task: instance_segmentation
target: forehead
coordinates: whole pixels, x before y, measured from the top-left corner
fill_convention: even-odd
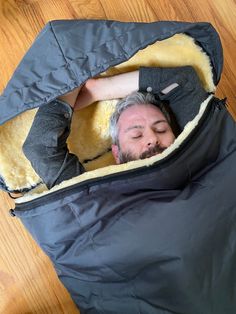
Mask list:
[[[151,124],[157,121],[158,120],[166,120],[165,116],[163,114],[159,108],[151,104],[146,104],[142,105],[134,105],[128,108],[122,112],[118,121],[118,125],[119,129],[122,129],[133,124],[138,124],[136,123],[143,124]]]

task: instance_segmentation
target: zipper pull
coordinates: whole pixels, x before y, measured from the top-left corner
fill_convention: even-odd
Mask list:
[[[227,97],[226,97],[223,99],[218,100],[217,105],[216,105],[219,110],[222,110],[222,106],[226,107],[227,106],[226,102],[227,104]]]
[[[16,216],[14,210],[15,209],[11,209],[10,208],[9,213],[12,217],[15,217]]]

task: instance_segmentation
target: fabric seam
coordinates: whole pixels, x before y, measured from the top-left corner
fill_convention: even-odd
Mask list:
[[[59,48],[66,63],[66,64],[70,69],[74,76],[76,82],[76,76],[74,72],[70,66],[69,62],[67,60],[60,44],[55,33],[54,29],[52,25],[52,23],[50,20],[49,25],[50,23],[50,27],[52,31],[52,33],[56,41]]]

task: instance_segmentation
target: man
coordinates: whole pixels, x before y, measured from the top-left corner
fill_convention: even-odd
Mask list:
[[[176,121],[161,101],[157,101],[150,93],[154,93],[159,99],[168,101],[179,106],[185,96],[188,102],[188,92],[191,88],[191,97],[196,89],[196,103],[200,97],[206,94],[202,87],[195,71],[190,67],[182,67],[180,68],[140,68],[140,70],[109,77],[88,80],[82,88],[80,87],[48,104],[41,106],[36,115],[28,136],[23,146],[23,151],[35,170],[49,188],[63,181],[78,175],[85,171],[76,156],[68,152],[66,141],[70,131],[70,125],[73,112],[87,106],[96,101],[101,100],[126,97],[118,104],[115,112],[111,118],[111,135],[113,139],[112,152],[117,164],[148,157],[160,153],[172,144],[179,132]],[[138,90],[145,93],[137,93]]]

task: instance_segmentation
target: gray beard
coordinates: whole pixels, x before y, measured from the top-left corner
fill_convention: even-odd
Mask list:
[[[127,162],[136,160],[143,159],[154,156],[155,155],[162,153],[167,147],[161,147],[157,145],[144,152],[138,157],[134,156],[131,152],[121,152],[123,151],[119,150],[119,158],[120,164],[126,163]]]

